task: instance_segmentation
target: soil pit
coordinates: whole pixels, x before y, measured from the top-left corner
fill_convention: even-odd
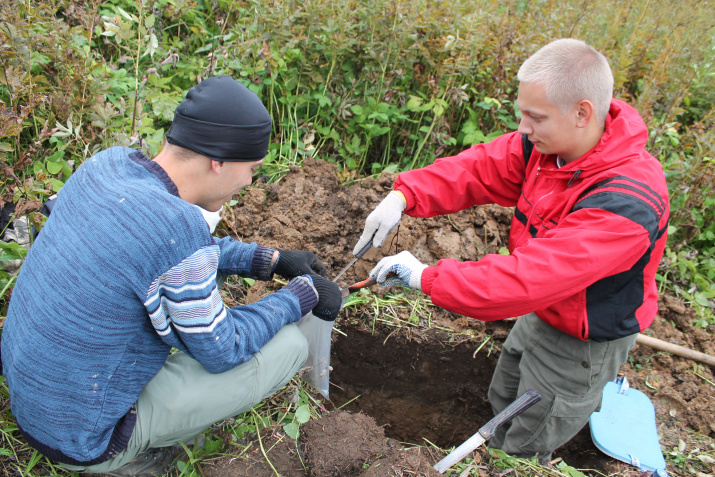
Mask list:
[[[401,335],[388,338],[384,333],[373,333],[355,328],[346,331],[347,337],[337,333],[331,355],[332,372],[330,394],[331,400],[338,408],[349,402],[343,409],[366,413],[374,418],[380,426],[384,426],[386,435],[402,442],[425,445],[430,442],[444,448],[459,445],[493,417],[491,407],[486,399],[487,391],[497,359],[496,352],[489,355],[485,349],[475,354],[476,346],[470,342],[452,345],[433,340],[411,340]]]

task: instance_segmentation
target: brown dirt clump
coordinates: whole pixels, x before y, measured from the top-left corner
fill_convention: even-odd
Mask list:
[[[361,413],[354,414],[343,411],[334,411],[325,415],[320,419],[308,422],[301,429],[301,440],[303,444],[303,454],[306,465],[310,470],[310,475],[316,477],[336,477],[352,475],[358,475],[368,462],[389,451],[383,429],[377,426],[373,418]]]
[[[406,290],[398,303],[375,310],[374,301],[345,308],[336,322],[332,355],[331,398],[336,408],[359,395],[346,409],[352,410],[351,420],[365,412],[388,437],[423,445],[425,438],[445,448],[459,444],[492,417],[485,393],[501,346],[513,323],[508,321],[484,323],[432,306],[419,310],[411,309],[418,292]],[[396,175],[372,176],[349,186],[339,183],[336,165],[318,160],[306,160],[302,169],[295,167],[277,184],[259,183],[239,197],[239,205],[225,212],[221,233],[249,242],[286,249],[313,250],[325,264],[331,278],[353,258],[352,249],[362,231],[365,218],[391,189]],[[621,370],[635,388],[647,394],[654,403],[661,443],[666,450],[677,447],[680,439],[688,446],[698,438],[715,438],[715,397],[712,368],[638,344]],[[436,264],[441,257],[473,261],[506,245],[513,210],[497,206],[480,206],[442,217],[419,219],[404,216],[399,227],[382,248],[372,249],[339,280],[341,287],[363,280],[380,258],[407,249],[426,264]],[[395,450],[395,444],[380,456],[369,456],[356,467],[336,455],[319,455],[343,438],[354,437],[340,429],[322,444],[325,417],[302,426],[301,450],[312,449],[311,463],[322,462],[321,475],[354,475],[367,462],[369,475],[381,475],[378,469],[396,468],[394,475],[422,475],[412,453],[428,451]],[[666,296],[661,298],[659,315],[646,334],[715,356],[712,331],[693,327],[693,312],[676,299]],[[574,467],[594,469],[605,475],[641,476],[636,469],[609,458],[594,447],[587,427],[554,455]],[[224,291],[228,304],[252,302],[283,285],[275,282],[259,282],[247,289],[240,284],[229,285]],[[384,298],[388,290],[375,286],[372,290],[378,298]],[[400,463],[413,463],[410,472],[398,473]],[[433,464],[442,456],[422,455]],[[677,469],[668,469],[670,475],[679,475]],[[313,434],[305,433],[313,425]]]

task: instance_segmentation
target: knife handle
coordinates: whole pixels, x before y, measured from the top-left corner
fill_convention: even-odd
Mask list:
[[[372,247],[372,237],[369,242],[354,256],[359,259],[360,258]]]
[[[491,439],[494,435],[497,429],[527,409],[541,400],[542,396],[535,390],[528,390],[481,428],[479,429],[479,433],[487,440]]]

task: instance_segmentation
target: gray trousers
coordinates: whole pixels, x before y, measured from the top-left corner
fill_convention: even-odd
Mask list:
[[[150,448],[173,446],[180,442],[192,445],[195,438],[215,423],[246,411],[281,388],[291,379],[309,356],[307,340],[294,323],[283,327],[251,360],[223,373],[217,374],[208,373],[199,362],[184,353],[171,354],[162,368],[146,386],[136,402],[137,420],[127,448],[109,461],[88,467],[61,465],[71,471],[95,473],[109,472],[122,466]]]
[[[583,341],[562,332],[547,324],[532,313],[518,319],[505,342],[487,395],[496,415],[527,390],[534,389],[541,394],[542,400],[503,426],[489,442],[489,447],[501,449],[513,456],[527,458],[537,455],[542,463],[550,460],[553,451],[567,442],[584,427],[592,413],[600,408],[603,389],[606,383],[615,379],[620,366],[627,358],[628,352],[635,344],[636,334],[608,342]]]

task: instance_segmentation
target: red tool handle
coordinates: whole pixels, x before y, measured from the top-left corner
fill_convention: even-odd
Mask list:
[[[352,293],[357,291],[363,288],[370,287],[377,283],[376,279],[370,277],[362,281],[356,283],[348,287],[349,292]],[[391,272],[387,274],[386,279],[397,275],[393,272]]]
[[[369,287],[377,283],[375,279],[373,278],[368,278],[364,280],[356,283],[348,287],[349,292],[352,293],[362,288]]]

